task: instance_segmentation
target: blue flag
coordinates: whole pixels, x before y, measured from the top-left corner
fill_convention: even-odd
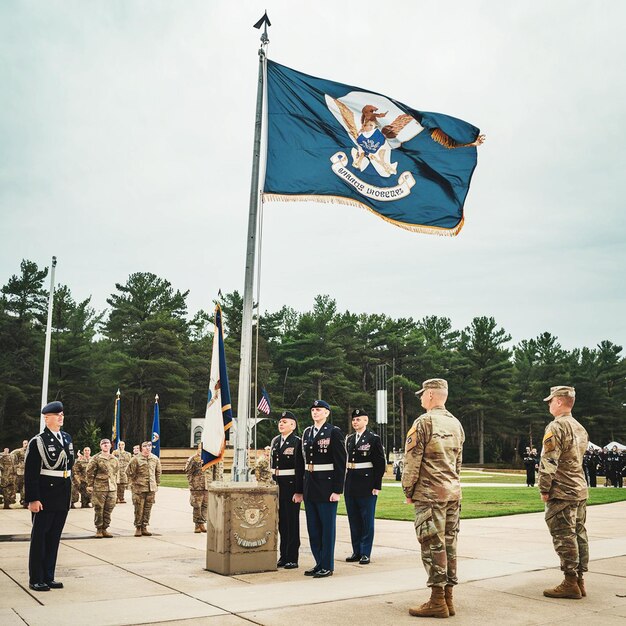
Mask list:
[[[307,75],[268,60],[267,80],[268,143],[264,200],[293,201],[303,200],[347,204],[364,207],[390,223],[412,231],[455,236],[463,226],[465,201],[477,159],[476,146],[484,140],[477,128],[466,122],[443,114],[422,112],[375,92]]]
[[[117,450],[119,445],[120,437],[120,420],[121,406],[120,389],[117,390],[116,397],[113,422],[112,429],[112,434],[111,441],[113,450]]]
[[[152,440],[152,453],[159,457],[160,457],[160,431],[159,408],[159,398],[157,394],[155,398],[152,431],[151,442]]]
[[[203,469],[215,464],[222,460],[224,453],[226,438],[225,434],[232,424],[232,412],[229,385],[225,357],[222,325],[221,308],[217,305],[215,311],[214,332],[209,385],[202,438],[202,456]]]

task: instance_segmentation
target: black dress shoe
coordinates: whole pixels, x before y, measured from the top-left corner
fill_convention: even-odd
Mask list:
[[[29,584],[29,588],[35,591],[48,591],[51,589],[50,588],[47,584],[43,583],[35,583],[33,584]]]
[[[346,562],[357,562],[361,558],[359,554],[353,553],[351,556],[346,558]]]
[[[315,574],[321,569],[317,566],[305,571],[304,574],[306,576],[315,576]]]
[[[367,556],[364,555],[360,557],[359,564],[364,565],[369,564],[370,562],[370,558]]]
[[[278,568],[283,567],[285,566],[287,562],[285,560],[281,559],[279,559],[277,563],[277,566]]]
[[[50,581],[46,583],[51,589],[62,589],[64,586],[62,582],[52,581]]]
[[[299,568],[298,563],[292,562],[288,562],[284,564],[284,569],[289,570]]]
[[[314,574],[314,578],[323,578],[328,577],[333,575],[333,570],[320,569]]]

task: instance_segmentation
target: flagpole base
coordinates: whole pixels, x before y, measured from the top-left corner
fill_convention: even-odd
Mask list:
[[[277,508],[278,486],[247,482],[232,483],[228,482],[214,482],[209,486],[208,507],[206,570],[225,575],[230,575],[271,571],[276,570],[278,544],[277,539],[278,521]]]

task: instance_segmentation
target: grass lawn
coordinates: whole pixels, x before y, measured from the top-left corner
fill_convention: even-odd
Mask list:
[[[467,519],[544,511],[544,507],[537,488],[475,487],[463,487],[463,494],[461,518]],[[380,519],[387,519],[413,521],[413,506],[405,504],[401,487],[384,486],[378,498],[376,517]],[[626,489],[619,489],[598,487],[590,490],[589,505],[602,504],[626,500]],[[167,474],[162,476],[161,485],[170,487],[188,488],[186,476],[181,474]],[[345,516],[345,506],[343,499],[339,504],[338,513]],[[499,478],[513,478],[512,482],[519,482],[519,478],[502,476]],[[472,477],[467,477],[465,482],[478,482]],[[500,481],[485,478],[484,482],[500,482]],[[521,475],[521,479],[525,482],[525,476]]]

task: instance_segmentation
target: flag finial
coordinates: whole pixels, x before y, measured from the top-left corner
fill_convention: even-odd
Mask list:
[[[272,25],[267,14],[266,10],[264,14],[253,26],[254,28],[259,29],[264,25],[264,30],[261,35],[261,39],[262,45],[267,45],[269,42],[267,31],[267,27]]]
[[[117,398],[119,398],[121,394],[119,387],[116,393]]]
[[[155,394],[155,402],[158,402],[159,400],[159,395],[157,394]]]

